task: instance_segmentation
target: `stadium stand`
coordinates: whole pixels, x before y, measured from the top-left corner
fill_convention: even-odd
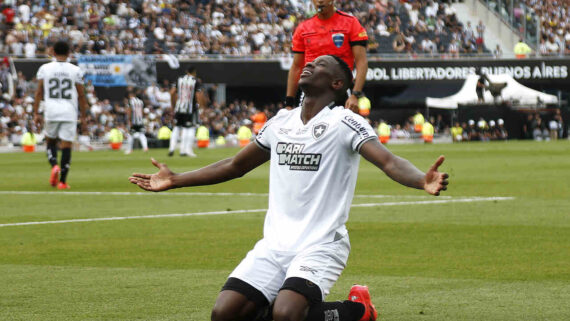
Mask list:
[[[570,17],[568,11],[569,1],[548,0],[544,1],[530,0],[515,0],[511,1],[501,0],[493,0],[489,1],[482,1],[486,6],[506,23],[511,26],[516,33],[527,43],[533,46],[541,56],[560,56],[570,54]]]
[[[315,13],[310,0],[270,1],[246,0],[182,0],[118,0],[52,0],[48,1],[26,0],[3,1],[0,28],[0,54],[26,58],[46,57],[48,46],[61,37],[71,39],[75,54],[175,54],[182,58],[222,55],[226,57],[264,57],[289,55],[292,33],[299,22]],[[441,57],[491,55],[482,38],[485,26],[459,22],[452,6],[442,0],[336,0],[338,8],[359,18],[371,37],[369,54],[411,58],[422,56]],[[567,3],[553,0],[540,1],[534,0],[514,1],[513,9],[505,5],[505,0],[487,2],[519,25],[534,12],[540,16],[544,46],[538,49],[541,54],[570,54],[570,27]],[[0,64],[0,83],[4,93],[0,98],[0,144],[19,143],[18,138],[28,129],[39,133],[41,128],[34,128],[29,119],[35,86],[35,79],[26,79],[20,72],[16,82],[16,95],[6,95],[10,70],[9,62],[5,58]],[[211,104],[202,111],[201,120],[211,131],[211,137],[234,135],[241,124],[260,109],[270,118],[280,107],[278,103],[260,106],[246,101],[220,102],[211,97]],[[124,128],[124,101],[98,101],[92,86],[88,86],[91,107],[88,130],[93,141],[102,141],[112,127]],[[161,126],[171,122],[172,116],[169,110],[153,104],[153,98],[144,92],[147,107],[145,114],[148,135],[154,137]]]
[[[309,0],[283,1],[223,1],[123,0],[73,1],[69,0],[53,1],[20,0],[16,1],[5,1],[2,10],[2,20],[0,52],[19,57],[41,57],[46,55],[49,44],[62,37],[71,38],[75,53],[86,54],[176,54],[185,57],[219,54],[241,56],[247,55],[266,56],[289,54],[292,31],[299,22],[315,13]],[[468,54],[488,52],[484,46],[477,46],[475,34],[472,29],[464,28],[449,5],[439,0],[402,1],[386,0],[336,1],[339,9],[354,14],[374,37],[371,53],[431,54],[447,52],[450,43],[457,43],[459,54]],[[393,49],[392,43],[399,37],[404,39],[405,49],[399,52]]]

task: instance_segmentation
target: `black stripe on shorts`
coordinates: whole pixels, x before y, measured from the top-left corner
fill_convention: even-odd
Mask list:
[[[267,306],[269,303],[266,297],[258,290],[251,285],[246,282],[234,277],[230,277],[226,282],[222,288],[222,291],[226,290],[230,290],[235,291],[242,294],[250,301],[254,302],[258,308],[260,307]]]

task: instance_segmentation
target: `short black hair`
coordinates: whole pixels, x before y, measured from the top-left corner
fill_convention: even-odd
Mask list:
[[[196,68],[193,66],[191,66],[187,68],[186,72],[190,74],[192,74],[196,72]]]
[[[70,47],[67,41],[62,40],[58,40],[53,46],[54,52],[56,55],[68,55],[70,51]]]
[[[340,67],[345,79],[345,84],[343,88],[339,92],[337,96],[337,100],[335,102],[336,105],[343,105],[348,98],[348,94],[347,90],[353,88],[353,75],[351,70],[347,63],[342,59],[335,55],[329,55],[337,61]]]

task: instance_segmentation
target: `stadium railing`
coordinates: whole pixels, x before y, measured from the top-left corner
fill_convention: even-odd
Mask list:
[[[478,0],[482,3],[493,13],[504,22],[529,45],[536,50],[538,48],[540,39],[540,17],[521,0]],[[561,55],[564,54],[562,50]]]
[[[460,53],[457,55],[452,55],[448,53],[437,53],[433,54],[421,53],[415,53],[411,54],[405,53],[384,53],[380,54],[367,54],[368,61],[395,60],[456,60],[460,61],[464,60],[483,59],[495,58],[500,59],[515,59],[514,54],[504,54],[499,57],[494,57],[492,53]],[[290,58],[293,57],[281,54],[271,55],[237,55],[215,54],[203,54],[199,55],[172,55],[181,60],[230,60],[237,61],[241,60],[246,61],[272,61]],[[36,61],[48,59],[50,56],[42,54],[34,57],[26,57],[22,55],[10,55],[10,58],[20,61]],[[158,60],[165,60],[164,55],[158,54],[154,54]],[[541,56],[541,58],[558,57],[563,56],[570,57],[570,55],[561,55],[559,56]],[[537,52],[534,56],[540,56]],[[146,55],[154,55],[152,54],[143,54]],[[534,57],[532,55],[528,57]]]

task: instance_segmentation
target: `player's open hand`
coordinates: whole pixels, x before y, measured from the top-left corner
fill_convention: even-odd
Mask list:
[[[358,99],[356,96],[352,95],[351,94],[347,100],[346,100],[345,104],[345,108],[349,109],[355,113],[359,113],[358,100]]]
[[[172,178],[175,174],[171,171],[169,169],[165,164],[157,162],[153,157],[151,160],[152,164],[160,170],[154,174],[147,174],[133,173],[131,177],[128,178],[130,182],[137,185],[144,190],[156,192],[163,191],[173,188]]]
[[[449,177],[447,173],[442,173],[438,171],[438,167],[442,164],[445,158],[444,156],[440,156],[436,161],[425,174],[425,178],[424,189],[427,193],[437,196],[440,194],[440,191],[444,191],[447,189],[448,181],[448,177]]]

